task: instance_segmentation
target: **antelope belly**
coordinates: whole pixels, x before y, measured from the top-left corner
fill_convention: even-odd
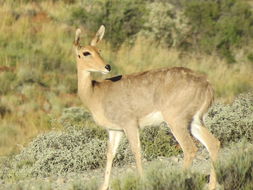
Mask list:
[[[151,125],[157,125],[161,124],[164,120],[163,115],[162,116],[161,112],[153,112],[139,119],[139,126],[142,127],[148,126]]]

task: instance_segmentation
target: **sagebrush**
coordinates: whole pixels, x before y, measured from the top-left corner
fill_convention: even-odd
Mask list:
[[[242,94],[237,97],[233,102],[233,103],[228,105],[220,103],[215,104],[209,111],[206,120],[206,125],[210,130],[221,142],[223,144],[227,145],[232,142],[238,142],[242,138],[244,138],[251,142],[253,141],[253,93],[248,93],[246,94]]]

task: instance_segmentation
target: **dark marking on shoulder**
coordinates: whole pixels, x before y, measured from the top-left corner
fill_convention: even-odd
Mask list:
[[[105,80],[109,80],[113,82],[115,82],[121,80],[122,76],[123,75],[120,75],[113,77],[105,79]]]
[[[92,80],[91,82],[93,87],[98,85],[100,83],[95,80]]]

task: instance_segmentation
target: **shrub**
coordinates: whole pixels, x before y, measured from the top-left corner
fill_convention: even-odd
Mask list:
[[[119,190],[126,190],[128,189],[141,190],[150,189],[148,190],[167,189],[171,189],[188,190],[195,189],[193,190],[203,189],[205,181],[203,175],[187,172],[178,169],[174,167],[169,168],[161,163],[157,162],[148,167],[150,168],[145,170],[146,172],[142,180],[136,175],[132,173],[128,173],[119,178],[113,180],[112,185],[112,189]]]
[[[116,48],[120,45],[126,40],[130,40],[127,38],[130,38],[136,34],[140,31],[144,23],[143,16],[145,13],[145,1],[141,0],[127,1],[116,1],[117,3],[107,0],[105,4],[105,8],[103,16],[102,23],[105,23],[109,28],[108,32],[109,36],[109,40],[112,44],[112,47]]]
[[[198,169],[199,173],[195,173],[184,171],[176,165],[172,164],[168,164],[165,162],[155,161],[148,164],[144,174],[143,179],[140,179],[135,172],[125,172],[125,170],[120,170],[124,172],[120,177],[118,176],[113,178],[111,188],[117,190],[132,189],[141,190],[150,189],[148,190],[167,189],[177,189],[181,190],[188,189],[203,189],[207,182],[206,177],[202,172],[202,168]],[[253,186],[252,180],[253,176],[253,144],[243,142],[237,143],[233,143],[229,146],[223,149],[216,165],[216,170],[218,181],[221,186],[220,189],[229,190],[233,189],[238,190],[240,189],[251,190]],[[89,176],[93,176],[84,179],[82,175],[78,173],[73,173],[59,177],[58,176],[54,176],[47,178],[37,178],[27,179],[10,183],[0,180],[2,189],[52,189],[97,189],[101,183],[100,179],[97,177],[94,178],[98,173],[90,171]],[[6,165],[12,165],[7,158],[3,160],[0,159],[0,164]]]
[[[244,138],[252,142],[253,140],[253,94],[247,93],[249,94],[242,94],[237,97],[231,105],[225,105],[220,103],[213,106],[209,111],[207,116],[206,121],[207,126],[216,137],[220,140],[222,144],[226,145],[232,142],[237,142],[241,139]]]
[[[189,190],[193,189],[198,190],[203,189],[204,183],[205,183],[204,176],[199,174],[187,172],[182,170],[178,170],[178,168],[170,168],[162,167],[162,164],[161,166],[157,166],[147,171],[147,175],[146,182],[143,189],[148,189],[152,190],[159,189],[172,189]]]
[[[160,126],[152,126],[148,127],[141,131],[140,135],[142,148],[143,157],[147,159],[147,160],[151,160],[155,159],[159,157],[169,157],[175,155],[176,155],[182,152],[178,145],[178,144],[174,137],[165,123]]]
[[[230,155],[223,158],[219,161],[216,167],[216,171],[218,180],[219,183],[223,185],[224,190],[242,190],[240,189],[248,190],[253,189],[253,148],[252,144],[248,144],[244,142],[242,143],[229,145],[234,147],[228,151],[230,151]]]
[[[150,13],[145,16],[145,22],[144,26],[142,30],[143,33],[150,38],[155,42],[169,47],[174,46],[180,46],[180,45],[184,39],[187,34],[188,31],[187,18],[184,16],[182,8],[181,10],[170,2],[164,2],[154,1],[156,2],[148,3],[147,6],[147,11]]]
[[[232,53],[233,48],[237,48],[242,46],[246,44],[251,40],[253,32],[253,16],[252,11],[250,7],[247,3],[237,0],[228,0],[218,1],[208,0],[204,1],[196,0],[186,1],[185,6],[185,14],[189,20],[189,27],[191,27],[190,35],[189,35],[192,40],[192,47],[199,51],[203,51],[209,53],[216,51],[222,56],[226,58],[230,63],[235,61],[233,51]]]
[[[54,131],[38,137],[25,149],[18,155],[15,158],[13,162],[14,166],[13,168],[14,176],[20,178],[24,177],[39,176],[46,176],[54,174],[63,174],[73,172],[79,172],[84,170],[97,168],[102,166],[106,157],[105,153],[106,145],[105,141],[97,138],[89,138],[89,129],[86,134],[85,131],[72,130],[67,133]]]
[[[111,44],[114,49],[116,49],[125,41],[132,37],[140,31],[143,25],[144,21],[143,15],[145,14],[145,2],[142,0],[136,0],[132,1],[128,0],[122,1],[118,0],[113,2],[109,0],[104,1],[95,1],[92,6],[87,6],[83,5],[73,8],[69,20],[72,23],[85,25],[85,28],[93,32],[98,29],[99,25],[103,24],[106,26],[107,34],[105,37]],[[89,9],[85,8],[89,7]]]

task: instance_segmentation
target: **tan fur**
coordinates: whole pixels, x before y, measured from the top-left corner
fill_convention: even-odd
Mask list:
[[[206,77],[191,70],[183,67],[165,68],[138,73],[124,76],[120,76],[98,82],[92,80],[90,72],[100,72],[105,73],[109,71],[105,68],[106,64],[100,55],[98,50],[95,46],[102,38],[104,31],[104,27],[102,26],[92,41],[91,46],[83,47],[79,45],[80,33],[79,29],[75,39],[78,75],[78,93],[82,101],[91,112],[96,123],[109,130],[109,136],[106,171],[104,184],[100,188],[104,190],[108,188],[112,162],[123,131],[126,135],[136,159],[137,168],[140,174],[142,173],[139,133],[139,126],[147,124],[151,124],[163,121],[167,122],[173,134],[183,149],[184,155],[184,167],[187,168],[191,165],[192,161],[195,156],[197,149],[189,132],[189,127],[194,119],[192,126],[193,135],[203,143],[207,148],[214,163],[219,149],[219,141],[204,127],[203,116],[211,105],[213,101],[213,90],[210,83],[207,81]],[[212,167],[210,185],[210,189],[215,189],[216,177]],[[89,52],[91,56],[84,56],[83,52]]]

